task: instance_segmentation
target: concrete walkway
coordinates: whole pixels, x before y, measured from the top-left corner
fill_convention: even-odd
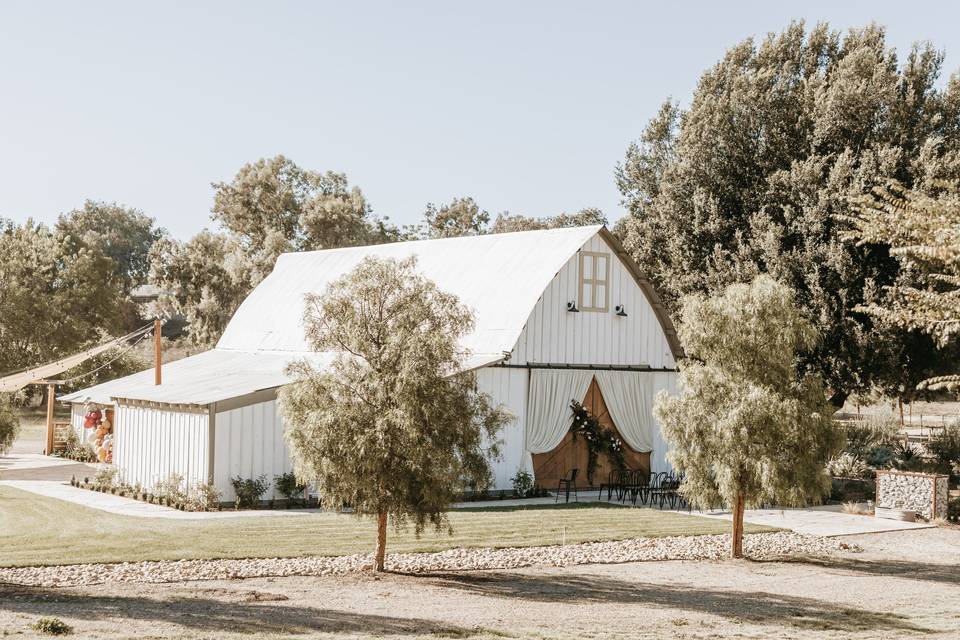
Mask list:
[[[915,522],[907,522],[878,518],[871,516],[843,513],[840,505],[827,505],[800,509],[767,509],[747,510],[744,515],[744,520],[749,523],[787,529],[800,533],[831,537],[838,536],[867,534],[935,527],[937,525]],[[693,515],[719,519],[732,520],[732,515],[729,511],[709,512],[702,513],[694,511]]]
[[[159,518],[185,520],[199,520],[223,518],[252,517],[296,517],[320,512],[320,509],[256,510],[204,512],[187,512],[168,507],[148,503],[130,498],[75,487],[56,481],[16,480],[0,480],[0,486],[7,486],[46,497],[65,501],[81,506],[119,515],[148,518]]]

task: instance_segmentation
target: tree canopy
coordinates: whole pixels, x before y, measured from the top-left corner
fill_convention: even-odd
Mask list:
[[[817,375],[798,373],[798,355],[816,346],[817,330],[795,307],[793,290],[762,274],[750,284],[733,284],[716,296],[689,295],[683,299],[678,333],[689,358],[680,363],[679,394],[671,396],[662,390],[656,397],[654,411],[670,449],[667,455],[674,467],[686,474],[680,491],[695,504],[706,508],[724,503],[734,511],[733,557],[742,556],[743,508],[769,503],[798,507],[830,491],[826,463],[842,447],[843,435],[833,426],[821,379]]]
[[[667,101],[627,154],[616,175],[630,214],[615,230],[675,313],[684,294],[722,291],[729,283],[750,281],[757,273],[768,273],[796,290],[797,302],[822,334],[822,340],[806,360],[833,389],[845,392],[869,386],[876,362],[870,350],[878,329],[867,316],[856,311],[874,291],[897,281],[899,266],[884,247],[843,243],[835,215],[851,212],[850,197],[865,193],[878,182],[892,177],[911,187],[960,176],[960,78],[954,75],[942,90],[938,85],[943,55],[929,45],[915,46],[902,63],[888,46],[883,28],[873,25],[842,35],[823,24],[809,30],[800,22],[757,43],[749,39],[731,48],[719,63],[703,73],[688,109]]]
[[[956,185],[947,185],[933,193],[906,189],[901,185],[895,183],[876,188],[871,195],[858,198],[855,212],[841,218],[853,226],[845,235],[860,246],[876,245],[887,247],[903,266],[901,277],[882,291],[875,300],[861,306],[861,310],[885,322],[905,329],[922,331],[943,346],[956,346],[960,327],[960,188]],[[927,387],[960,389],[960,375],[935,376],[935,370],[927,369]],[[955,370],[956,352],[952,350],[950,361]]]
[[[108,334],[116,334],[122,326],[117,309],[123,305],[124,291],[115,283],[115,262],[96,246],[77,245],[71,237],[29,220],[22,225],[0,220],[0,319],[0,373],[15,371],[70,355]]]
[[[295,382],[280,389],[279,403],[296,472],[299,478],[315,480],[324,503],[331,505],[350,504],[358,515],[376,516],[379,525],[375,570],[383,570],[388,515],[398,527],[412,520],[418,534],[430,522],[439,529],[448,525],[446,509],[466,487],[486,488],[490,475],[488,458],[499,454],[498,431],[512,418],[502,409],[492,406],[489,396],[478,392],[473,373],[458,373],[464,354],[458,340],[474,326],[471,312],[456,299],[417,273],[415,258],[397,261],[366,258],[350,273],[330,284],[325,291],[307,297],[304,320],[307,339],[315,351],[333,353],[332,365],[322,371],[305,362],[292,366]]]
[[[279,255],[285,252],[315,250],[389,242],[400,238],[402,233],[386,219],[375,216],[359,188],[350,186],[345,174],[331,172],[322,173],[301,168],[283,155],[244,164],[231,182],[213,183],[215,192],[211,218],[222,225],[224,232],[218,233],[205,230],[186,243],[166,238],[156,243],[151,254],[150,281],[166,292],[158,306],[166,312],[182,314],[190,321],[189,334],[194,343],[208,346],[217,340],[236,309],[250,291],[270,273]]]

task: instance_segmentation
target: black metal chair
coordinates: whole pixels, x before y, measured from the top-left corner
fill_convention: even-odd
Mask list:
[[[628,472],[621,470],[613,470],[608,473],[607,483],[600,484],[598,496],[598,500],[602,499],[602,495],[605,489],[607,492],[607,499],[610,501],[614,492],[616,492],[619,499],[624,485],[627,481]]]
[[[667,489],[667,485],[670,475],[666,472],[657,472],[651,474],[648,493],[650,506],[653,507],[654,501],[658,501],[661,509],[663,502],[663,495]]]
[[[643,469],[630,472],[629,478],[621,497],[621,501],[625,502],[628,497],[635,506],[640,498],[641,504],[645,503],[650,489],[650,477]]]
[[[578,498],[576,480],[579,470],[575,468],[571,470],[568,478],[561,478],[558,482],[558,487],[557,494],[555,497],[555,504],[559,499],[560,491],[565,491],[565,503],[569,503],[570,494],[572,489],[576,501],[578,502]]]

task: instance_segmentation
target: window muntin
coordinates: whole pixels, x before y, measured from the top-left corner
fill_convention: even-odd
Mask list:
[[[579,292],[580,310],[587,311],[605,312],[609,310],[609,283],[610,257],[609,253],[581,251],[579,258]]]

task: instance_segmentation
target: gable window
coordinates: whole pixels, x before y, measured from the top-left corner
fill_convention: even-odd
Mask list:
[[[610,253],[580,251],[579,260],[579,292],[580,310],[585,311],[593,311],[606,312],[609,308],[609,283]]]

